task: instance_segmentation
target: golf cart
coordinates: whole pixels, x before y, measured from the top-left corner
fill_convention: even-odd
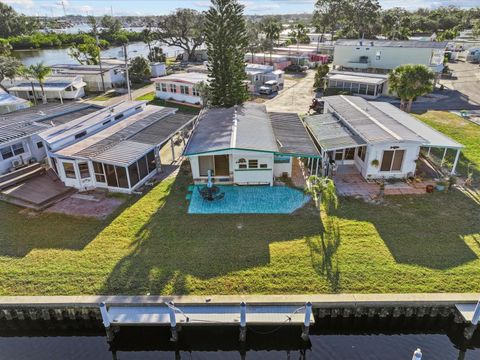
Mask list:
[[[279,86],[277,81],[275,80],[265,81],[264,85],[259,88],[259,93],[265,95],[270,95],[279,91]]]

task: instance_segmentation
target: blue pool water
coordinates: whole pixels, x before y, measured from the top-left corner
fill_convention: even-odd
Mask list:
[[[191,214],[289,214],[300,208],[310,201],[310,197],[299,190],[284,186],[219,186],[221,192],[225,193],[224,198],[220,200],[208,201],[202,199],[197,187],[194,188],[188,212]]]

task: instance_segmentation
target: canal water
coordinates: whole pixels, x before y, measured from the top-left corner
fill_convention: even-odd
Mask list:
[[[54,49],[40,49],[18,50],[14,51],[13,55],[22,61],[23,64],[27,66],[38,63],[42,61],[47,65],[64,64],[79,64],[76,60],[70,57],[68,48],[58,48]],[[148,54],[148,48],[147,43],[139,42],[129,44],[127,49],[129,59],[141,55],[146,57]],[[123,51],[122,47],[112,47],[101,52],[103,58],[123,58]],[[182,48],[167,46],[163,46],[162,48],[165,54],[169,57],[175,57],[183,52]]]
[[[240,346],[238,340],[238,328],[215,328],[209,327],[202,329],[184,328],[180,333],[180,340],[178,344],[170,343],[168,329],[152,327],[142,328],[138,327],[122,328],[111,345],[107,343],[101,323],[80,323],[32,321],[4,321],[0,323],[0,358],[20,360],[33,359],[39,360],[72,359],[120,359],[124,360],[137,359],[261,359],[267,360],[271,359],[374,360],[411,360],[414,349],[421,348],[423,353],[423,360],[469,360],[480,359],[480,337],[478,332],[470,342],[463,339],[461,326],[453,324],[451,320],[430,319],[418,321],[401,319],[319,319],[311,332],[310,341],[306,343],[300,339],[300,329],[286,327],[269,329],[249,328],[247,332],[247,341],[244,347]]]

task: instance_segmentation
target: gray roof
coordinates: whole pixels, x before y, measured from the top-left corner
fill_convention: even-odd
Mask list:
[[[367,40],[369,39],[360,40],[340,39],[335,42],[335,45],[346,46],[361,46],[360,42],[365,46],[395,47],[408,48],[426,48],[445,49],[448,43],[448,42],[423,41],[417,40],[404,40],[400,41],[388,40]]]
[[[128,165],[135,161],[156,146],[162,145],[177,132],[194,120],[195,115],[179,114],[175,113],[176,109],[148,105],[145,110],[129,117],[122,121],[79,142],[57,152],[61,156],[77,157],[124,166]]]
[[[0,143],[10,142],[9,141],[26,137],[43,131],[59,124],[63,124],[73,120],[87,113],[98,111],[102,107],[86,103],[71,102],[66,104],[51,103],[20,110],[0,116]]]
[[[274,133],[279,149],[280,153],[291,154],[317,156],[320,154],[319,153],[298,115],[294,113],[269,113]]]
[[[278,150],[271,123],[264,105],[247,103],[242,106],[238,107],[236,113],[234,108],[215,108],[207,110],[200,118],[185,150],[185,154],[187,155],[231,149],[241,149],[277,152]]]
[[[328,114],[315,115],[307,117],[304,120],[308,129],[319,145],[326,151],[347,148],[356,147],[366,145],[366,142],[360,137],[350,131],[347,127],[343,125],[341,121],[329,112]]]
[[[360,97],[339,95],[341,96],[331,96],[322,98],[326,104],[330,105],[350,129],[357,134],[364,140],[370,144],[390,142],[404,142],[425,143],[425,139],[408,128],[396,120],[387,112],[385,112],[374,106],[370,102]]]

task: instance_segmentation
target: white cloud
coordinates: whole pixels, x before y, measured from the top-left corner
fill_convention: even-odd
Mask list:
[[[12,5],[15,6],[15,5],[19,7],[26,8],[31,8],[35,6],[33,0],[2,0],[2,2],[12,6]]]

